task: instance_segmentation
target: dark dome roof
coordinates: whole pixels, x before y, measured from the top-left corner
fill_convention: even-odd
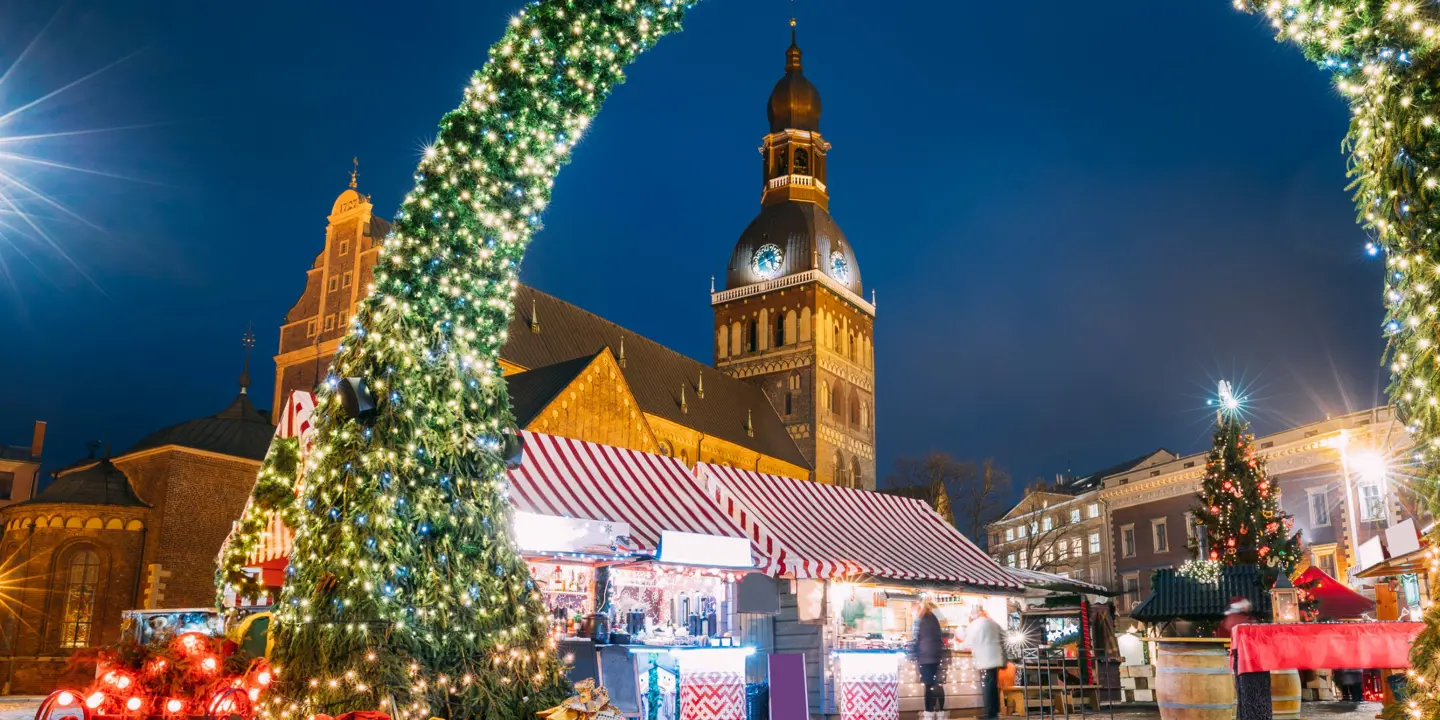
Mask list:
[[[47,487],[34,497],[15,505],[44,504],[75,504],[126,507],[149,507],[135,493],[126,475],[107,458],[92,462],[88,465],[80,464],[77,469],[63,472]]]
[[[742,234],[733,251],[727,276],[726,289],[732,289],[817,268],[857,295],[862,295],[861,275],[852,247],[829,213],[817,204],[803,201],[786,201],[765,206]],[[778,268],[766,275],[758,273],[752,262],[758,249],[772,244],[779,248],[781,256]],[[834,258],[843,260],[845,278],[837,276]]]
[[[217,414],[180,423],[151,433],[128,450],[126,454],[169,445],[177,445],[189,448],[250,459],[258,461],[263,460],[275,431],[268,418],[252,405],[247,394],[242,391],[229,406]]]
[[[801,51],[795,43],[792,28],[792,43],[787,52],[786,75],[777,82],[771,93],[767,107],[767,114],[771,134],[788,129],[819,131],[822,106],[819,91],[803,75],[801,63]]]

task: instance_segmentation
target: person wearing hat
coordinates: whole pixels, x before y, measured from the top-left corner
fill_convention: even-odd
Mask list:
[[[1230,604],[1225,613],[1225,617],[1216,631],[1216,636],[1222,638],[1230,638],[1235,627],[1242,624],[1255,623],[1257,619],[1251,614],[1252,604],[1247,598],[1236,596],[1231,598]]]

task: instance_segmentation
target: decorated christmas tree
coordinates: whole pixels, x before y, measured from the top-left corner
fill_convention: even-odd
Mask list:
[[[292,517],[296,536],[271,632],[279,681],[263,700],[265,715],[298,719],[353,710],[381,710],[397,718],[524,719],[564,698],[563,676],[537,589],[512,541],[504,469],[513,452],[513,422],[498,359],[512,313],[520,263],[550,196],[554,177],[609,92],[623,79],[623,68],[665,33],[676,29],[688,3],[671,0],[544,0],[517,14],[427,148],[375,268],[375,278],[317,395],[315,447],[306,460]]]
[[[1227,565],[1255,565],[1287,572],[1297,563],[1300,546],[1299,534],[1290,535],[1291,520],[1280,508],[1278,490],[1268,478],[1264,460],[1258,455],[1253,436],[1248,433],[1248,424],[1241,418],[1241,404],[1228,382],[1222,381],[1220,385],[1216,425],[1196,508],[1194,512],[1197,522],[1205,529],[1209,547],[1209,559]]]

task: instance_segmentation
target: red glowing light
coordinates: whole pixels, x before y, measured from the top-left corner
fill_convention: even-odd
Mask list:
[[[172,698],[166,702],[166,710],[171,713],[178,713],[183,709],[184,705],[181,700]]]
[[[95,692],[88,697],[85,704],[89,709],[95,709],[101,706],[106,698],[102,692]]]
[[[202,662],[202,667],[207,671],[214,672],[218,666],[217,660],[213,657],[206,657]]]
[[[71,693],[66,691],[59,694],[56,699],[57,704],[61,706],[68,706],[74,704],[75,700],[75,696]]]
[[[131,696],[126,702],[126,708],[131,711],[136,711],[140,709],[143,704],[141,698]]]
[[[257,681],[262,687],[267,686],[271,683],[272,679],[271,673],[268,671],[261,671],[257,676]]]
[[[131,677],[124,675],[119,675],[114,680],[114,684],[120,689],[127,689],[131,684]]]

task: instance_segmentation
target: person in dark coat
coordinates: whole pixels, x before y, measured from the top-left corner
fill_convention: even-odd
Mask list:
[[[919,670],[920,678],[924,686],[924,698],[925,712],[921,717],[925,720],[943,720],[944,716],[945,695],[943,686],[939,684],[938,673],[946,654],[943,635],[935,604],[927,599],[921,603],[920,615],[917,619],[912,646],[912,654]]]
[[[1341,700],[1348,702],[1363,702],[1363,675],[1361,670],[1355,669],[1339,669],[1333,671],[1334,681],[1341,691]]]

